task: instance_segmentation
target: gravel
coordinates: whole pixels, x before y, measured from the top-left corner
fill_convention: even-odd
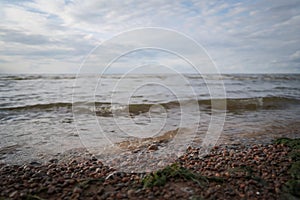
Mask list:
[[[283,193],[282,189],[285,183],[291,178],[289,170],[293,161],[288,155],[291,150],[289,147],[281,144],[271,144],[267,145],[235,146],[215,146],[210,153],[204,157],[200,157],[200,149],[188,148],[186,153],[178,159],[177,163],[182,167],[196,174],[206,177],[208,181],[204,184],[200,186],[197,182],[180,177],[169,178],[163,186],[144,187],[143,178],[148,174],[142,173],[128,173],[118,172],[108,166],[103,165],[101,161],[93,157],[77,158],[61,161],[54,159],[45,164],[41,164],[37,162],[21,165],[0,165],[0,199],[95,199],[280,199]]]

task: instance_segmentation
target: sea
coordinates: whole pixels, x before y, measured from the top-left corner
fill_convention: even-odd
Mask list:
[[[180,76],[172,74],[114,74],[98,75],[88,74],[79,76],[75,74],[0,74],[0,163],[13,164],[21,164],[31,162],[46,162],[50,159],[72,152],[78,152],[83,149],[92,154],[99,157],[111,165],[124,166],[134,163],[142,168],[151,165],[145,162],[151,158],[163,156],[152,165],[164,165],[163,159],[170,158],[174,159],[189,146],[195,147],[221,145],[236,145],[267,144],[280,137],[290,137],[294,138],[300,136],[300,74],[227,74],[215,75],[181,74]],[[120,161],[121,155],[127,159]],[[134,166],[129,169],[135,171]],[[135,155],[134,159],[129,157]]]

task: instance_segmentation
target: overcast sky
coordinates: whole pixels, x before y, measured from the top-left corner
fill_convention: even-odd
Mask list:
[[[76,73],[82,61],[93,48],[101,42],[105,41],[124,31],[142,27],[161,27],[178,31],[194,39],[205,48],[222,73],[300,73],[300,0],[294,0],[251,0],[247,1],[227,0],[213,1],[209,0],[181,1],[168,0],[142,1],[130,1],[92,0],[87,1],[77,0],[34,0],[30,1],[2,0],[0,4],[0,73]]]

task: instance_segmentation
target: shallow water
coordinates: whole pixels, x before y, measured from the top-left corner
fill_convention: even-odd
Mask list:
[[[268,143],[274,138],[282,136],[299,137],[300,106],[300,74],[226,74],[221,77],[214,75],[206,75],[202,77],[198,75],[189,74],[179,77],[171,74],[149,75],[140,74],[123,77],[119,75],[105,75],[101,77],[88,75],[79,77],[72,75],[0,75],[0,158],[3,163],[21,163],[36,160],[44,161],[54,156],[75,148],[87,147],[93,154],[100,154],[105,151],[118,152],[110,149],[117,147],[120,142],[145,138],[156,138],[169,131],[184,128],[183,133],[171,139],[170,143],[162,144],[156,154],[170,155],[179,149],[189,145],[200,146],[205,136],[209,135],[207,131],[213,115],[218,119],[222,120],[222,115],[226,113],[225,122],[220,137],[216,140],[218,144],[246,143]],[[224,85],[226,96],[218,95],[222,93],[222,87],[214,87],[213,93],[207,85],[217,85],[221,81]],[[226,110],[221,104],[226,99]],[[214,105],[210,99],[214,99]]]

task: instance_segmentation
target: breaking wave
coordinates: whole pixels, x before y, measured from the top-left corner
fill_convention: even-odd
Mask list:
[[[114,114],[118,114],[128,112],[132,115],[137,115],[143,113],[149,112],[151,107],[157,105],[163,106],[166,110],[180,108],[180,106],[189,106],[193,100],[184,100],[182,101],[173,101],[161,103],[151,103],[131,104],[127,105],[119,104],[112,104],[108,102],[79,102],[73,103],[60,102],[44,104],[40,104],[28,105],[12,107],[4,107],[0,108],[0,111],[19,111],[34,112],[41,111],[39,112],[66,110],[72,112],[72,107],[74,112],[84,112],[95,113],[99,116],[104,116],[108,117]],[[224,102],[226,103],[226,110],[230,112],[231,111],[233,112],[239,110],[239,111],[243,110],[247,111],[263,109],[282,109],[300,105],[300,101],[299,99],[283,97],[257,97],[253,98],[239,98],[217,99],[213,99],[216,104]],[[206,110],[212,108],[212,99],[201,99],[203,100],[198,100],[199,108]]]

